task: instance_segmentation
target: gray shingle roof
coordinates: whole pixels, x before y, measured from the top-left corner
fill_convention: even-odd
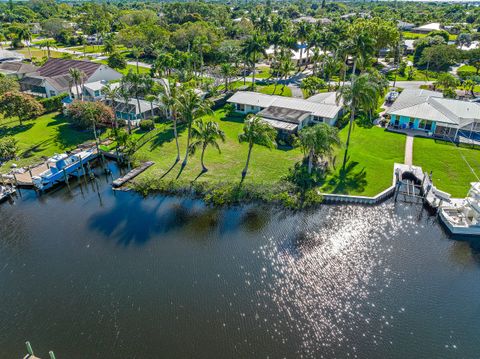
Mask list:
[[[432,91],[411,89],[409,90],[404,90],[386,113],[392,115],[403,116],[441,122],[447,124],[464,126],[473,122],[480,122],[480,104],[476,103],[444,98],[441,93]]]

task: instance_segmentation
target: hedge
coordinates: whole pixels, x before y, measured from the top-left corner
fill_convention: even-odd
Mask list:
[[[69,95],[65,93],[64,93],[48,98],[44,98],[38,101],[43,105],[43,106],[45,110],[45,113],[48,113],[61,110],[63,105],[62,100]]]

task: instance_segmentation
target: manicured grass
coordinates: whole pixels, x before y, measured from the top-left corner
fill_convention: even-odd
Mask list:
[[[375,127],[368,129],[355,126],[352,135],[346,176],[339,176],[344,151],[344,147],[339,149],[336,156],[336,168],[328,177],[320,189],[326,192],[357,194],[370,196],[375,195],[390,186],[392,182],[393,166],[394,162],[403,162],[405,141],[405,136],[386,132],[382,128]],[[238,134],[242,132],[243,124],[243,116],[225,117],[224,110],[217,110],[214,115],[214,120],[218,122],[226,135],[226,142],[221,145],[221,155],[212,148],[208,148],[205,157],[205,163],[209,171],[196,181],[236,182],[240,180],[241,172],[245,164],[247,153],[247,145],[238,143]],[[192,181],[201,173],[200,152],[189,158],[189,163],[180,174],[180,163],[172,168],[176,154],[176,150],[172,127],[169,123],[157,125],[155,134],[146,134],[138,130],[134,134],[137,138],[151,136],[153,139],[145,144],[138,152],[140,158],[153,160],[155,164],[144,176],[162,177],[166,180],[185,180]],[[253,183],[273,183],[279,181],[303,156],[299,148],[291,149],[278,149],[270,150],[261,146],[254,146],[249,172],[245,181]],[[185,152],[186,140],[186,128],[180,130],[180,144],[182,159]],[[342,142],[346,140],[347,128],[343,128],[341,133]]]
[[[136,65],[133,65],[127,64],[127,67],[124,69],[114,69],[117,71],[124,75],[125,75],[131,70],[136,73],[137,69]],[[138,69],[139,73],[142,74],[148,74],[150,73],[150,69],[145,67],[139,66]],[[108,65],[108,64],[107,60],[94,60],[103,64]]]
[[[383,129],[378,127],[366,128],[354,125],[351,136],[346,168],[343,172],[342,165],[345,148],[341,148],[337,151],[335,163],[335,168],[327,178],[321,190],[325,192],[329,192],[356,195],[373,196],[391,186],[393,177],[393,166],[395,162],[403,163],[404,159],[405,139],[404,135],[387,132]],[[340,132],[341,141],[345,144],[348,132],[348,127],[344,127]]]
[[[44,57],[47,57],[48,53],[46,49],[44,50],[36,48],[31,47],[30,52],[31,52],[31,56],[40,59]],[[60,58],[64,56],[64,53],[58,52],[51,49],[50,52],[50,56],[53,58]],[[28,58],[30,57],[29,53],[28,48],[25,47],[21,49],[17,49],[13,50],[24,55]]]
[[[11,135],[18,141],[19,150],[17,154],[20,159],[11,161],[4,166],[0,167],[0,171],[6,172],[9,168],[9,163],[15,163],[21,166],[29,165],[38,162],[43,155],[47,157],[57,153],[61,153],[73,148],[79,144],[89,140],[93,139],[93,134],[89,131],[81,132],[74,129],[60,113],[52,113],[40,117],[35,120],[26,121],[21,127],[16,119],[0,119],[0,137]]]
[[[425,71],[417,69],[414,74],[414,76],[412,79],[408,79],[407,75],[408,71],[408,70],[405,71],[405,75],[403,76],[399,74],[397,75],[396,80],[399,81],[427,81],[427,76],[425,72]],[[387,76],[388,80],[393,81],[395,80],[395,72],[397,71],[392,71],[387,74]],[[430,71],[429,74],[428,79],[431,80],[434,78],[435,74]]]
[[[402,32],[404,39],[417,39],[426,37],[429,34],[423,34],[406,31]],[[449,34],[449,40],[452,41],[453,41],[457,39],[457,35],[453,34]]]
[[[287,86],[279,84],[278,86],[275,86],[275,84],[270,84],[268,85],[256,85],[256,91],[262,93],[272,95],[278,95],[282,96],[291,97],[292,93],[291,89]]]
[[[221,182],[239,182],[247,157],[248,148],[247,144],[238,142],[238,135],[243,131],[243,116],[226,117],[225,112],[221,109],[214,112],[213,120],[217,121],[226,135],[226,142],[220,144],[221,151],[220,155],[214,148],[210,147],[205,152],[205,164],[209,171],[198,178],[197,181]],[[138,130],[134,134],[139,138],[141,143],[148,136],[152,136],[152,140],[143,145],[138,152],[139,158],[147,158],[154,161],[155,165],[150,170],[145,172],[145,176],[152,175],[159,177],[164,176],[164,180],[175,180],[178,175],[179,180],[193,181],[201,172],[200,157],[200,152],[190,157],[187,165],[180,174],[180,163],[171,169],[176,157],[176,147],[171,123],[157,125],[155,134],[146,134]],[[301,160],[302,156],[300,149],[274,149],[270,150],[265,147],[254,145],[249,170],[245,182],[258,183],[271,183],[279,181],[295,163]],[[187,131],[185,127],[181,127],[179,139],[182,159],[185,153]]]
[[[477,180],[465,161],[466,160],[480,176],[480,150],[464,147],[457,147],[452,144],[447,142],[424,138],[414,138],[413,159],[414,164],[422,167],[424,171],[428,172],[432,171],[433,181],[434,185],[440,189],[450,193],[455,197],[464,197],[470,187],[470,183]]]
[[[270,70],[271,69],[267,66],[257,66],[256,69],[255,79],[267,79],[271,77]],[[248,77],[253,78],[253,74]]]

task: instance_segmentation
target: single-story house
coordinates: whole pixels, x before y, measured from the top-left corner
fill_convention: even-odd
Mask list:
[[[390,119],[389,125],[394,128],[416,130],[431,136],[442,137],[448,137],[455,140],[460,136],[471,138],[480,139],[480,104],[472,102],[443,98],[443,94],[438,92],[419,89],[405,89],[393,104],[386,112]]]
[[[411,39],[407,39],[405,40],[404,41],[403,47],[404,51],[404,54],[407,55],[413,54],[415,50],[414,44],[415,40]]]
[[[139,124],[142,119],[148,119],[160,115],[161,111],[160,104],[156,102],[151,103],[147,101],[140,99],[139,98],[140,108],[136,100],[137,99],[133,98],[128,101],[128,105],[123,99],[116,99],[112,106],[111,100],[105,98],[105,103],[113,108],[117,119],[128,121],[135,126]]]
[[[247,91],[238,91],[226,101],[235,105],[235,111],[245,114],[254,113],[261,117],[275,128],[281,133],[295,133],[303,127],[323,122],[334,125],[342,112],[342,105],[336,103],[336,93],[332,92],[317,94],[307,99],[303,99],[270,95]]]
[[[10,76],[19,79],[23,78],[25,75],[36,71],[37,67],[32,64],[28,63],[19,62],[15,61],[16,62],[4,62],[0,63],[0,73],[6,76]]]
[[[311,16],[301,16],[301,17],[294,19],[293,22],[296,23],[306,22],[311,24],[315,24],[321,20],[319,19],[317,19]]]
[[[118,72],[103,64],[89,61],[76,60],[56,58],[51,58],[42,66],[36,71],[25,76],[19,81],[22,91],[29,93],[35,96],[44,97],[50,97],[55,96],[61,93],[69,93],[73,83],[69,71],[72,68],[77,68],[84,74],[83,83],[91,83],[101,81],[109,81],[122,79],[122,75]]]
[[[430,23],[417,27],[413,28],[412,31],[418,33],[422,33],[427,34],[433,31],[437,31],[442,29],[442,25],[439,23]]]

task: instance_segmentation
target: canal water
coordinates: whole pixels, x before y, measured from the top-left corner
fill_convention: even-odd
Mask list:
[[[14,204],[4,203],[0,207],[0,358],[20,358],[24,353],[24,341],[31,341],[36,354],[44,359],[52,349],[58,358],[82,359],[89,358],[460,358],[478,358],[480,347],[478,332],[480,321],[480,242],[450,240],[436,219],[417,206],[388,202],[375,207],[347,206],[323,206],[318,210],[296,213],[255,205],[213,210],[196,200],[156,196],[145,199],[133,192],[114,192],[102,176],[96,184],[72,184],[71,192],[63,188],[39,197],[32,191],[23,191]]]

